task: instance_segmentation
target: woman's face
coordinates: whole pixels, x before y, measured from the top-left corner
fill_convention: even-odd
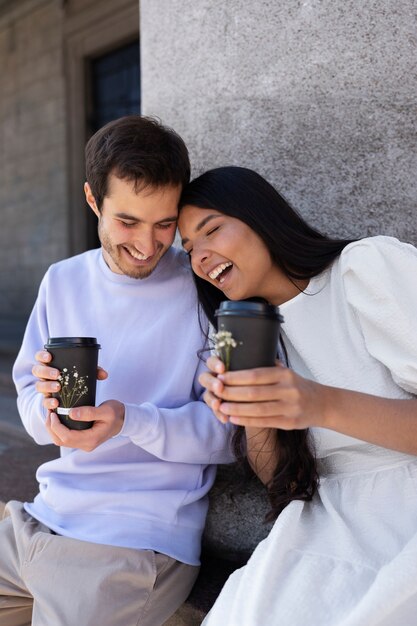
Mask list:
[[[193,271],[200,277],[216,286],[231,300],[238,300],[253,297],[261,297],[274,304],[280,304],[290,297],[283,295],[290,290],[293,294],[294,286],[277,266],[273,262],[266,246],[260,237],[244,222],[211,209],[203,209],[188,205],[181,209],[178,225],[184,248],[190,256]]]

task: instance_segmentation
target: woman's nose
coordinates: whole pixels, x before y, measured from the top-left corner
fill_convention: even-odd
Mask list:
[[[195,261],[200,265],[204,265],[204,264],[207,260],[209,257],[209,252],[202,246],[198,246],[198,245],[193,247],[192,257],[194,261]]]

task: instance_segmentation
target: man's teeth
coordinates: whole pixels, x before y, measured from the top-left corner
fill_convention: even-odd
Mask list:
[[[143,261],[148,259],[150,257],[145,255],[136,251],[129,249],[129,252],[135,259]]]
[[[231,266],[232,266],[232,262],[226,262],[228,263],[223,263],[219,265],[213,270],[209,273],[209,277],[213,280],[214,280],[227,268]],[[220,282],[223,282],[224,279],[220,279],[219,283]]]

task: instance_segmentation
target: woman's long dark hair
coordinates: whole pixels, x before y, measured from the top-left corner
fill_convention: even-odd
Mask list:
[[[195,179],[184,188],[180,202],[180,208],[190,205],[205,209],[212,209],[244,222],[263,240],[274,262],[290,280],[309,279],[323,272],[352,240],[344,239],[331,239],[311,227],[263,177],[248,168],[230,166],[212,169]],[[276,429],[275,434],[279,451],[277,463],[273,476],[267,486],[272,509],[266,519],[275,519],[287,504],[293,500],[311,500],[318,486],[318,475],[315,456],[311,449],[308,430],[298,430],[288,431]],[[211,323],[216,327],[215,312],[221,301],[227,299],[222,291],[194,274],[200,304]],[[244,428],[240,427],[235,432],[233,444],[237,458],[242,461],[246,455]]]

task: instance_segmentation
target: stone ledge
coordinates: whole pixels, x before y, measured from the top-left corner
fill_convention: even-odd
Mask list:
[[[209,495],[210,503],[205,531],[203,536],[202,565],[200,574],[188,599],[163,626],[199,626],[214,603],[229,575],[236,569],[244,565],[257,545],[268,535],[272,525],[264,523],[264,518],[269,509],[269,504],[264,486],[257,478],[248,479],[236,464],[219,466],[216,482]]]

